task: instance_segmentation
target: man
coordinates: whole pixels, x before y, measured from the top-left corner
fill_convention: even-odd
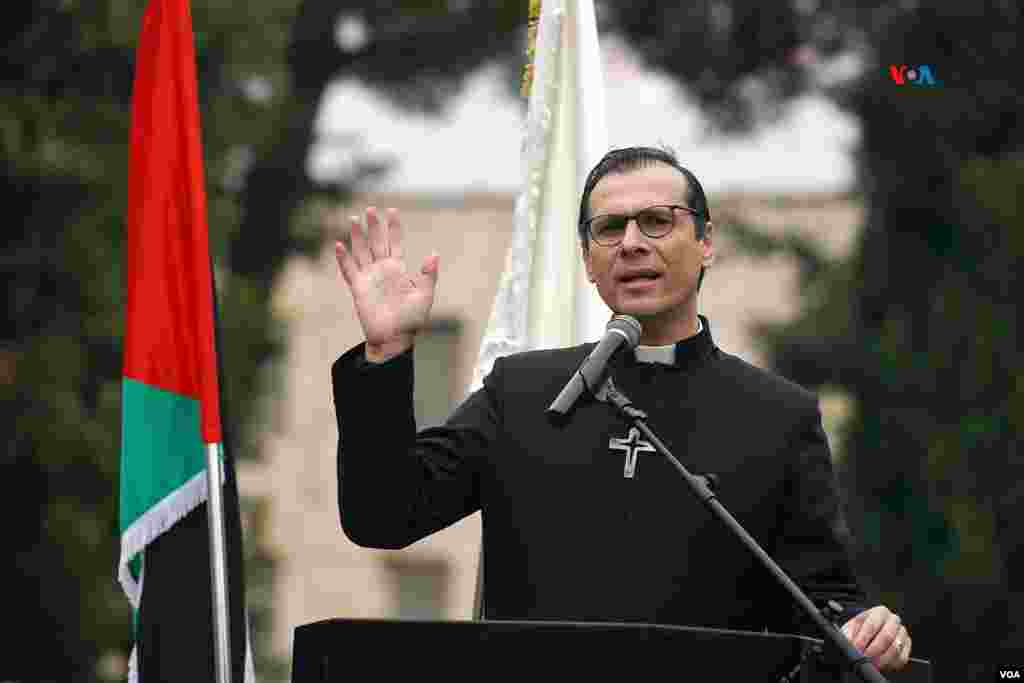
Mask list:
[[[344,532],[360,546],[400,549],[481,509],[483,514],[487,618],[631,621],[784,632],[802,628],[789,597],[688,491],[671,464],[657,456],[607,403],[580,401],[568,423],[550,421],[544,411],[594,345],[530,352],[497,360],[482,389],[470,396],[443,426],[416,433],[412,403],[412,348],[416,333],[426,323],[437,282],[439,257],[431,254],[418,273],[408,272],[402,258],[400,224],[394,209],[381,218],[373,207],[366,211],[367,236],[354,216],[350,249],[337,242],[337,260],[367,340],[338,359],[332,369],[339,434],[339,505]],[[649,415],[649,423],[691,471],[716,474],[722,503],[819,606],[833,599],[845,606],[843,632],[883,670],[901,669],[910,655],[910,638],[899,617],[882,605],[866,610],[846,555],[847,531],[839,508],[827,442],[814,396],[796,385],[722,352],[714,345],[708,319],[697,316],[697,292],[713,253],[713,227],[700,182],[669,153],[649,147],[609,152],[588,177],[581,204],[579,229],[586,274],[613,312],[635,316],[643,326],[637,355],[619,354],[610,368],[616,384]]]

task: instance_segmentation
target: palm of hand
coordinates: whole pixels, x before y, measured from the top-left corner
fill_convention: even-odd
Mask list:
[[[363,269],[352,284],[353,300],[368,343],[383,343],[400,336],[413,334],[425,325],[433,301],[433,293],[427,285],[410,275],[404,262],[391,256],[376,260],[371,266]]]

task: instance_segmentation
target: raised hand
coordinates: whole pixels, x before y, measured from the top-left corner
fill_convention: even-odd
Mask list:
[[[359,216],[351,217],[351,251],[340,241],[335,242],[336,255],[341,273],[351,292],[358,317],[366,338],[366,355],[368,360],[381,361],[399,354],[411,346],[416,333],[426,324],[433,301],[437,281],[439,257],[435,254],[428,257],[418,272],[409,272],[402,257],[400,224],[397,209],[388,209],[382,220],[374,206],[366,209],[367,235],[364,236]]]

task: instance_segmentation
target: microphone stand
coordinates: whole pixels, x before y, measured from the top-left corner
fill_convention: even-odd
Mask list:
[[[596,395],[597,399],[611,404],[639,430],[650,442],[680,473],[693,493],[747,548],[789,593],[802,610],[814,623],[823,635],[826,642],[830,642],[843,656],[848,667],[863,681],[870,683],[888,683],[871,661],[852,644],[835,625],[825,618],[801,589],[761,547],[757,542],[719,501],[713,488],[714,476],[694,475],[677,460],[646,423],[647,414],[634,407],[632,403],[614,384],[609,376]]]

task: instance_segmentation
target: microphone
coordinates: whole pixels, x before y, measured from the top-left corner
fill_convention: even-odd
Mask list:
[[[641,335],[641,324],[634,318],[627,315],[615,315],[606,326],[606,331],[600,342],[583,362],[546,412],[552,416],[564,416],[569,412],[582,394],[588,391],[592,393],[597,391],[604,379],[609,361],[621,348],[634,349],[638,343]]]

